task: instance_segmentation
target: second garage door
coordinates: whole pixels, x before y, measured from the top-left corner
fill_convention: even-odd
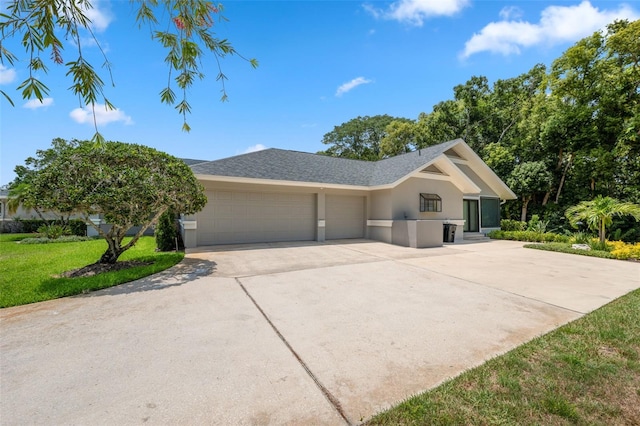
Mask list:
[[[363,238],[365,226],[365,197],[359,196],[331,195],[326,195],[325,201],[326,211],[326,219],[325,238],[330,239]]]
[[[209,200],[203,211],[198,214],[198,245],[253,243],[283,241],[305,241],[314,240],[316,235],[316,206],[314,194],[255,192],[211,191],[206,194]]]

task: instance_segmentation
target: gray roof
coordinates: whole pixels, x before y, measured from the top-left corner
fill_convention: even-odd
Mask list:
[[[208,160],[201,160],[195,159],[181,158],[182,161],[189,166],[195,165],[196,164],[208,162]]]
[[[461,140],[459,139],[375,162],[355,160],[273,148],[218,160],[191,165],[194,174],[288,181],[361,186],[375,186],[391,184],[433,160]]]

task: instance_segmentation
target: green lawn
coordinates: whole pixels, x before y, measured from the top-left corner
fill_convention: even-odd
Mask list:
[[[124,253],[119,260],[133,260],[153,262],[151,265],[138,267],[96,275],[91,277],[67,278],[57,278],[56,276],[64,272],[82,267],[96,262],[107,248],[106,241],[100,240],[47,244],[20,244],[17,240],[24,238],[25,234],[0,234],[0,307],[14,306],[78,294],[88,291],[114,286],[153,274],[173,266],[183,258],[185,254],[172,252],[160,253],[155,252],[155,241],[153,237],[142,237],[134,247]]]
[[[430,391],[407,400],[396,407],[373,418],[366,424],[373,425],[631,425],[640,425],[640,289],[629,294],[573,322],[474,368]]]

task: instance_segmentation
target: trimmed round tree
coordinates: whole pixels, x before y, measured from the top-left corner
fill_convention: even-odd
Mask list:
[[[57,155],[49,155],[34,172],[27,195],[33,203],[43,210],[77,213],[106,240],[108,247],[97,263],[115,263],[122,253],[135,245],[148,227],[155,224],[163,213],[168,210],[188,214],[192,214],[202,209],[207,201],[202,185],[198,182],[190,168],[181,160],[165,153],[146,146],[119,142],[107,142],[100,144],[84,141],[62,142],[58,139],[58,145],[53,145]],[[91,220],[91,215],[99,215],[111,227],[106,232]],[[125,244],[125,235],[133,226],[140,226],[139,231]],[[50,151],[38,151],[39,157]]]

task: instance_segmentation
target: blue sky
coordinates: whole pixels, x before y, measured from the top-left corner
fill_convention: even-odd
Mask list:
[[[210,58],[203,63],[207,79],[195,83],[188,96],[193,110],[188,119],[192,132],[181,132],[182,119],[171,106],[160,104],[158,93],[166,83],[168,74],[162,49],[149,38],[149,29],[138,30],[131,3],[123,0],[93,0],[96,7],[92,12],[95,32],[113,67],[114,88],[108,85],[105,95],[119,110],[98,114],[99,128],[106,139],[148,145],[182,158],[218,159],[266,147],[315,152],[326,148],[320,141],[325,133],[357,116],[384,114],[414,119],[440,101],[453,98],[453,86],[466,82],[472,75],[484,75],[492,82],[524,73],[538,63],[549,64],[576,41],[618,18],[640,19],[640,1],[560,1],[400,0],[393,2],[370,1],[224,1],[224,14],[230,21],[215,24],[218,37],[229,39],[240,54],[258,59],[260,66],[255,70],[239,57],[229,57],[222,62],[229,102],[220,103],[220,84],[214,80],[218,70]],[[71,85],[64,68],[51,64],[49,74],[40,76],[51,89],[44,103],[24,101],[15,89],[26,78],[25,55],[15,40],[7,45],[23,59],[14,66],[0,65],[0,88],[14,97],[15,108],[3,99],[0,103],[0,184],[8,184],[14,177],[13,168],[40,149],[48,148],[53,137],[89,139],[94,133],[91,121],[67,88]],[[86,46],[85,51],[98,69],[103,62],[95,47]],[[73,46],[66,47],[64,60],[75,59]]]

